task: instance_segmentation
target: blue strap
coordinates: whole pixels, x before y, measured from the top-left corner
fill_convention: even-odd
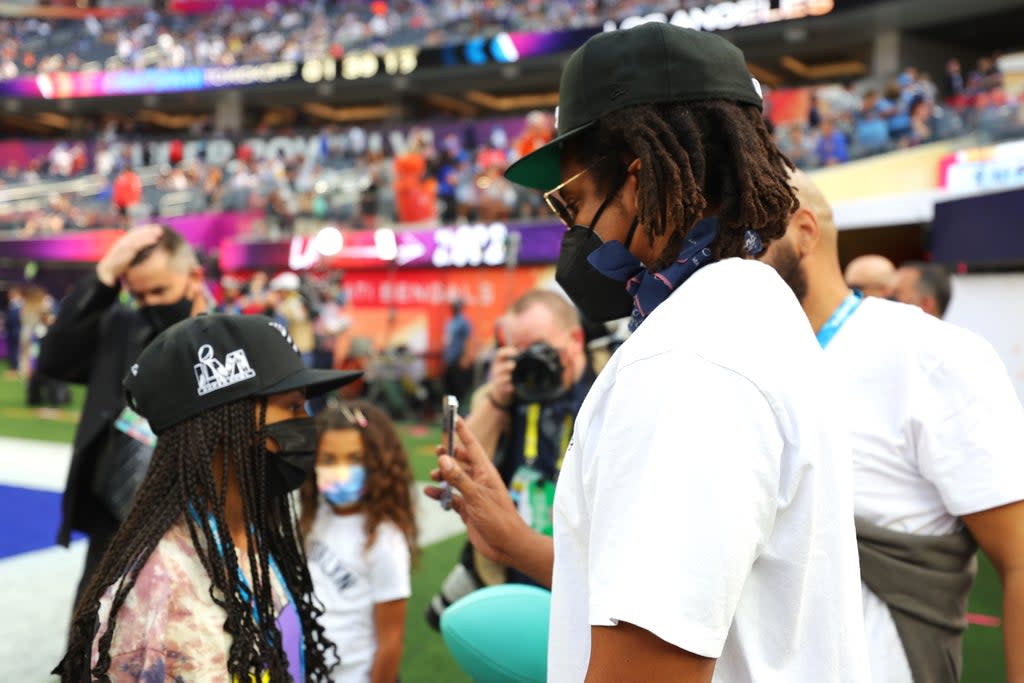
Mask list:
[[[238,583],[237,588],[245,601],[252,603],[253,618],[257,626],[260,626],[260,620],[257,608],[252,599],[252,592],[240,565],[236,566],[238,577]],[[268,556],[269,563],[284,591],[287,599],[297,611],[298,607],[284,578],[273,556]],[[208,514],[207,519],[214,537],[215,545],[219,555],[224,559],[224,553],[216,520],[213,516]],[[302,657],[300,664],[304,675],[305,671],[305,641],[300,632],[300,650]],[[189,513],[195,523],[201,524],[199,517],[190,502],[189,507]]]
[[[820,345],[824,349],[831,342],[840,329],[847,321],[863,301],[863,295],[860,291],[855,289],[849,294],[822,327],[817,334],[817,339]]]

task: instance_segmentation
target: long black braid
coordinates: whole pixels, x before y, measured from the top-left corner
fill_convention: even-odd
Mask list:
[[[327,681],[337,653],[317,620],[324,610],[315,599],[291,498],[267,496],[267,457],[263,457],[266,401],[247,399],[216,408],[168,429],[160,436],[148,472],[125,522],[121,526],[75,610],[67,653],[57,670],[63,681],[109,680],[110,650],[120,610],[151,553],[171,526],[184,519],[198,556],[211,580],[210,598],[226,612],[224,631],[232,636],[224,680],[248,681],[250,673],[267,673],[272,681],[290,681],[272,597],[272,555],[294,601],[303,630],[306,680]],[[250,597],[243,594],[238,581],[239,564],[225,514],[229,475],[237,478],[247,531]],[[110,610],[101,629],[99,621],[100,599],[111,586],[115,586]],[[214,454],[222,454],[223,470],[219,485],[214,473]],[[99,633],[97,665],[89,669],[94,640]]]
[[[719,231],[713,247],[715,258],[742,256],[745,230],[756,230],[765,246],[784,234],[788,220],[799,204],[787,178],[792,165],[776,147],[757,107],[715,99],[702,101],[636,106],[613,112],[599,119],[596,126],[567,142],[565,155],[591,171],[598,190],[606,194],[617,191],[626,177],[626,166],[634,157],[642,160],[638,178],[638,219],[650,244],[666,233],[671,236],[658,262],[649,265],[656,271],[675,259],[686,233],[711,208],[719,218]]]

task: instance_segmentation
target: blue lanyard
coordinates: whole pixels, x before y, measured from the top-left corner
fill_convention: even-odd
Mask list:
[[[840,329],[847,321],[859,306],[863,300],[863,294],[857,290],[853,290],[844,300],[822,327],[817,334],[817,339],[820,345],[824,349],[831,342]]]
[[[273,557],[268,556],[269,563],[284,591],[287,599],[297,612],[298,606],[293,597],[290,590]],[[236,567],[238,578],[238,590],[245,601],[252,603],[252,591],[240,565]],[[224,553],[217,524],[212,515],[208,515],[207,519],[213,534],[216,547],[219,555],[223,558]],[[300,665],[304,676],[305,672],[305,643],[300,631],[300,648],[301,660]],[[189,507],[189,513],[195,523],[200,524],[199,517],[190,502]],[[254,620],[259,627],[260,620],[256,604],[253,603],[252,608]]]

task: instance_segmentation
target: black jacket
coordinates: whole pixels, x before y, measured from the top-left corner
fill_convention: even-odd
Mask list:
[[[82,280],[62,303],[58,317],[42,340],[37,369],[48,377],[88,386],[81,418],[75,435],[72,458],[62,506],[62,520],[56,541],[67,546],[72,529],[91,533],[94,528],[116,526],[117,521],[91,493],[91,482],[98,456],[107,439],[112,425],[125,406],[121,381],[152,335],[151,327],[138,312],[117,302],[119,290],[102,284],[93,272]]]

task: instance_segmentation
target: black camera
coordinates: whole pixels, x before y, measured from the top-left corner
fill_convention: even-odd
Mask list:
[[[550,345],[543,342],[534,342],[516,357],[512,378],[512,382],[517,400],[524,403],[542,403],[557,397],[564,392],[563,381],[563,366],[558,351]]]

